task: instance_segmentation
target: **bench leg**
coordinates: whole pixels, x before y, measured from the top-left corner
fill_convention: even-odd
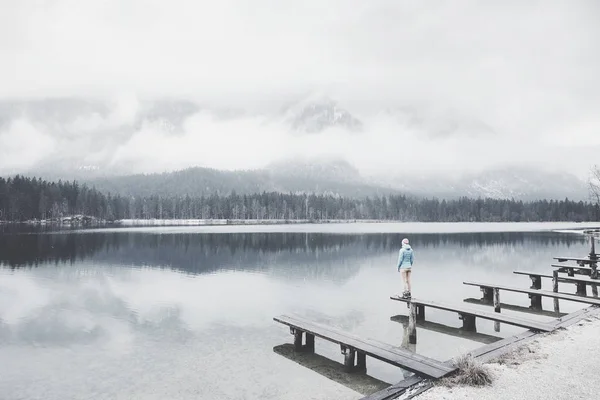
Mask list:
[[[578,282],[576,283],[577,289],[576,294],[582,296],[587,296],[587,287],[586,283],[580,282],[582,283]]]
[[[558,272],[559,271],[555,270],[553,272],[553,276],[552,280],[553,284],[553,292],[558,292]],[[553,299],[554,311],[557,314],[561,313],[560,312],[559,301],[558,297]]]
[[[538,295],[531,294],[529,295],[531,302],[531,308],[537,310],[541,310],[542,308],[542,297]]]
[[[408,328],[409,342],[411,344],[416,344],[417,342],[416,322],[417,316],[417,306],[413,303],[411,301],[410,305],[409,318]]]
[[[341,346],[342,354],[344,354],[344,371],[347,372],[352,372],[354,369],[356,351],[353,349],[349,347],[345,346]]]
[[[499,313],[501,312],[500,299],[499,289],[498,288],[494,288],[493,293],[493,302],[494,310],[495,312]],[[494,321],[494,331],[496,332],[500,332],[500,324],[498,321]]]
[[[357,362],[356,369],[359,373],[360,372],[366,373],[367,368],[366,367],[366,354],[362,352],[357,352]]]
[[[541,276],[534,275],[530,275],[530,277],[532,281],[532,286],[529,288],[534,289],[541,289]]]
[[[480,288],[483,293],[483,297],[482,299],[484,303],[491,304],[493,301],[493,292],[492,288],[486,287],[482,287]]]
[[[294,336],[294,350],[298,352],[302,351],[303,349],[302,343],[303,339],[303,331],[296,329],[292,329],[292,333]]]
[[[425,319],[425,306],[423,305],[417,305],[416,316],[417,321],[424,321]]]
[[[596,284],[592,284],[591,286],[592,290],[592,296],[597,297],[598,297],[598,286]]]
[[[500,297],[499,290],[498,288],[494,288],[493,291],[493,301],[494,311],[499,313],[501,312],[500,301]]]
[[[463,323],[463,329],[467,331],[471,331],[475,332],[476,331],[476,327],[475,316],[471,315],[462,314],[458,314],[461,316],[458,318],[462,319]]]
[[[306,351],[310,353],[314,353],[315,351],[315,337],[314,335],[307,332],[306,332],[305,336],[306,338],[306,343],[305,347]]]

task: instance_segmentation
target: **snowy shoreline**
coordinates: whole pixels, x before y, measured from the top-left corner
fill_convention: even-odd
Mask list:
[[[281,225],[304,224],[350,223],[382,223],[387,221],[377,220],[335,220],[331,219],[325,220],[310,220],[306,219],[298,220],[268,219],[124,219],[115,221],[113,225],[124,226],[208,226],[231,225]]]
[[[600,355],[600,317],[589,317],[573,326],[540,336],[509,355],[488,364],[493,376],[493,382],[491,386],[481,388],[462,386],[449,387],[437,386],[416,397],[417,400],[477,399],[485,400],[541,399],[590,399],[597,398],[600,387],[600,382],[597,378],[597,360]]]

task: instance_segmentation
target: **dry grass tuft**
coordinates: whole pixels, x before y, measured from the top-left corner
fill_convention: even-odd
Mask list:
[[[440,383],[446,386],[464,385],[469,386],[486,386],[492,384],[493,378],[490,368],[474,358],[469,354],[465,354],[454,359],[454,364],[459,370],[453,375],[447,378],[442,379]]]

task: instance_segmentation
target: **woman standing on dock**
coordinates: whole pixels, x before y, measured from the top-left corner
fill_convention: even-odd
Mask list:
[[[414,258],[413,250],[412,249],[407,238],[402,239],[402,247],[399,252],[398,265],[398,270],[402,276],[404,287],[402,298],[411,298],[411,269],[413,264]]]

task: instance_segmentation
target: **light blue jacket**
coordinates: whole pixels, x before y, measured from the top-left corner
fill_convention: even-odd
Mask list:
[[[398,264],[398,271],[402,268],[411,268],[413,264],[414,260],[414,253],[410,245],[403,245],[400,251],[399,252],[399,256],[397,266]]]

